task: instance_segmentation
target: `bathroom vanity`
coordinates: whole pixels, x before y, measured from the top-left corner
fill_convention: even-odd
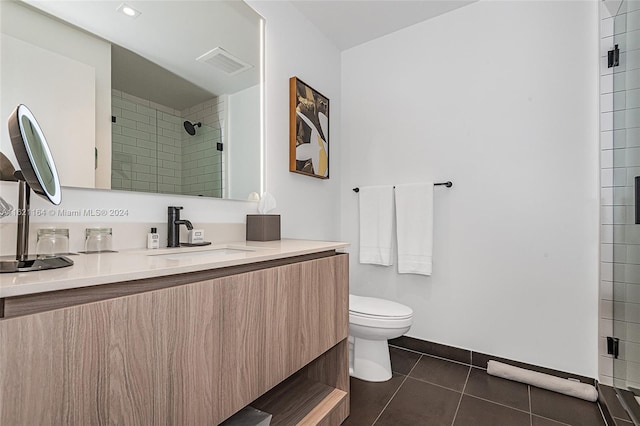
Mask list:
[[[0,276],[0,424],[176,424],[218,424],[248,405],[273,414],[272,424],[340,424],[349,414],[348,335],[348,255],[337,251],[347,246],[343,243],[289,240],[228,244],[201,249],[152,250],[74,256],[74,267],[48,271],[15,274]]]

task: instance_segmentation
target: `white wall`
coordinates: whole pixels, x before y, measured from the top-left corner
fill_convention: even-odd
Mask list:
[[[597,378],[598,258],[598,23],[596,2],[492,2],[482,1],[343,52],[342,59],[342,140],[346,141],[343,151],[342,213],[342,238],[352,243],[351,286],[352,293],[390,298],[412,307],[416,315],[410,336],[576,373]],[[433,276],[398,275],[395,269],[358,264],[358,196],[348,188],[369,185],[432,181],[452,180],[453,188],[436,187]]]
[[[228,196],[233,199],[247,199],[248,195],[253,192],[260,193],[260,151],[255,149],[260,140],[260,86],[257,85],[228,96],[229,103],[227,145],[223,148],[227,151],[228,165],[229,169]]]
[[[249,4],[266,19],[266,107],[267,171],[266,190],[274,195],[278,204],[276,212],[282,214],[282,235],[288,237],[333,240],[340,239],[340,194],[346,189],[341,181],[341,167],[343,151],[340,129],[341,114],[340,53],[321,33],[288,2],[249,0]],[[330,180],[323,180],[289,172],[289,79],[292,75],[298,77],[330,99]]]

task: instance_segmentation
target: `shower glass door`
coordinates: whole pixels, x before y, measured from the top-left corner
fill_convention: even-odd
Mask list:
[[[640,412],[635,395],[640,396],[640,223],[640,216],[636,217],[635,177],[640,175],[640,0],[625,0],[614,19],[614,38],[609,60],[613,74],[613,113],[614,221],[613,283],[614,303],[614,337],[620,340],[608,342],[612,345],[617,345],[618,354],[613,366],[614,384],[619,395],[631,414]]]
[[[182,194],[223,198],[223,168],[222,131],[223,130],[202,124],[195,135],[190,135],[184,132],[181,149],[182,164],[180,165],[181,171]],[[220,148],[216,147],[220,142]]]

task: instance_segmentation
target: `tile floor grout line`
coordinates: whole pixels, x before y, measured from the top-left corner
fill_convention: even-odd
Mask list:
[[[527,385],[528,396],[528,400],[530,419],[530,426],[533,426],[533,417],[531,403],[531,394],[530,385]]]
[[[542,419],[547,420],[552,422],[557,423],[563,426],[572,426],[571,424],[565,423],[558,420],[557,420],[540,415],[536,414],[535,416]],[[532,415],[533,417],[533,414]]]
[[[489,403],[507,408],[518,411],[524,413],[529,413],[530,415],[530,411],[524,410],[511,406],[501,403],[488,399],[481,397],[476,396],[471,394],[467,394],[465,393],[466,396],[484,401]]]
[[[604,425],[607,425],[608,423],[606,419],[602,408],[599,402],[596,401],[596,403],[598,407],[599,411],[603,421]],[[615,420],[614,421],[615,423]]]
[[[376,423],[382,415],[390,403],[394,398],[399,391],[402,386],[406,381],[411,373],[415,368],[422,357],[422,355],[421,355],[416,362],[412,368],[407,374],[404,378],[404,379],[393,394],[390,399],[389,399],[372,424],[372,426],[376,424]],[[392,374],[393,376],[393,372],[392,370]]]
[[[415,377],[412,376],[411,379],[432,385],[444,389],[456,392],[456,393],[460,393],[463,391],[461,390],[460,390],[444,386],[434,382],[431,382],[427,380]]]
[[[423,354],[425,353],[421,352],[411,349],[402,347],[390,344],[389,343],[389,347],[393,347],[394,348],[403,350],[421,355],[425,355]]]
[[[473,367],[473,365],[472,364],[459,361],[431,354],[429,354],[401,347],[399,347],[394,345],[390,345],[388,346],[393,347],[399,349],[404,350],[418,354],[422,356],[428,356],[434,358],[448,361],[466,366],[470,366]],[[481,368],[483,367],[479,367],[477,368]]]
[[[528,390],[529,404],[530,415],[531,421],[531,425],[533,425],[533,416],[531,398],[531,385],[527,385]],[[555,422],[566,426],[570,426],[569,424],[561,422],[558,420],[553,419],[537,414],[536,413],[536,417],[537,417]]]
[[[469,371],[468,371],[464,386],[463,387],[459,401],[455,411],[454,416],[452,420],[451,426],[453,426],[455,422],[464,394],[470,375],[471,371],[471,366],[469,366]]]
[[[540,418],[558,423],[564,426],[571,426],[570,424],[562,422],[558,420],[547,417],[544,416],[539,414],[535,414],[535,416]],[[529,401],[530,409],[531,419],[533,419],[533,415],[531,399],[531,385],[527,385],[528,389],[529,397]],[[602,415],[604,420],[604,417],[601,411],[601,417]]]

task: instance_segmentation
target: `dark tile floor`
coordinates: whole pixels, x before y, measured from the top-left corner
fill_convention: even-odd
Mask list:
[[[605,425],[598,404],[488,375],[484,369],[390,346],[393,375],[391,380],[381,383],[372,383],[351,378],[351,413],[343,425],[356,426],[386,425],[399,426],[437,425],[456,426],[512,426]]]
[[[610,415],[611,415],[613,424],[610,421],[610,426],[634,426],[629,416],[621,404],[616,395],[616,392],[613,387],[600,384],[599,388],[600,396],[606,403],[608,407]]]

